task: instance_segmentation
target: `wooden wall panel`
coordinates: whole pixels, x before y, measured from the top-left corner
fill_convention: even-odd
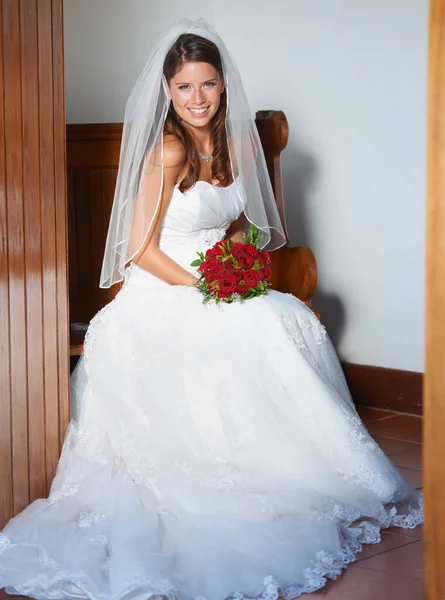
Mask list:
[[[422,415],[422,398],[423,374],[418,372],[349,363],[343,363],[343,368],[351,395],[356,405],[412,413]]]
[[[24,244],[23,199],[24,194],[22,166],[23,156],[21,98],[21,52],[7,50],[21,48],[20,14],[16,3],[12,0],[6,0],[2,3],[3,13],[3,33],[4,51],[3,55],[4,73],[4,95],[6,162],[7,215],[10,322],[10,373],[12,384],[12,395],[10,400],[14,402],[11,416],[12,488],[14,507],[20,510],[29,503],[27,429],[28,425],[27,402],[27,382],[26,371],[27,367],[26,314]]]
[[[65,125],[63,63],[63,27],[62,0],[3,0],[0,4],[0,236],[0,324],[1,328],[0,393],[0,526],[34,499],[47,495],[54,474],[69,416],[68,376],[67,248],[65,162]]]
[[[122,128],[122,124],[67,125],[67,171],[68,195],[69,269],[70,323],[88,323],[97,311],[114,298],[121,286],[117,285],[107,290],[99,288],[99,282],[105,242],[113,200],[118,167]],[[81,354],[83,336],[79,335],[79,341],[72,353]]]
[[[33,348],[33,340],[40,340],[39,351],[30,352],[27,357],[28,380],[30,388],[34,390],[33,426],[29,430],[29,468],[30,496],[39,497],[45,493],[45,480],[39,473],[41,466],[45,464],[45,438],[44,386],[43,321],[41,317],[43,308],[42,297],[42,279],[40,275],[42,268],[41,248],[42,244],[42,229],[40,215],[39,187],[34,184],[40,177],[40,160],[39,153],[26,150],[39,147],[39,107],[35,99],[39,95],[38,61],[36,50],[38,46],[37,35],[37,6],[32,2],[28,10],[21,12],[23,38],[22,51],[22,80],[24,125],[23,130],[23,144],[25,151],[23,168],[24,180],[24,193],[23,197],[26,245],[25,250],[25,263],[27,267],[26,287],[27,331],[27,345]]]
[[[70,284],[69,288],[70,304],[70,322],[75,323],[88,323],[97,310],[112,300],[120,288],[119,284],[107,290],[99,288],[99,282],[105,242],[114,194],[114,189],[117,173],[116,168],[68,170],[69,225],[70,255]]]
[[[12,462],[11,457],[12,453],[11,442],[11,387],[10,354],[9,301],[8,252],[8,228],[6,204],[7,193],[6,186],[6,134],[4,102],[0,112],[0,416],[0,523],[4,523],[12,512]],[[3,60],[0,60],[0,99],[5,97]],[[5,46],[3,33],[4,27],[3,10],[0,10],[0,52]]]
[[[58,404],[59,427],[58,446],[59,454],[62,448],[66,430],[70,417],[69,390],[70,381],[69,376],[69,315],[67,247],[68,240],[67,215],[66,141],[65,84],[63,30],[64,25],[63,6],[63,0],[53,0],[51,17],[53,48],[52,56],[53,76],[53,93],[54,105],[53,110],[54,170],[54,181],[56,221],[56,257],[57,309],[58,387],[61,392]]]
[[[425,516],[424,540],[425,544],[425,595],[427,600],[443,600],[445,596],[445,571],[444,567],[445,543],[445,355],[445,77],[445,0],[430,0],[429,33],[428,115],[427,184],[427,258],[426,281],[426,358],[424,382],[424,472]]]

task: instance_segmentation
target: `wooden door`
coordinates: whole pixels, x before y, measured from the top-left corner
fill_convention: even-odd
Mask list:
[[[63,25],[62,0],[1,0],[0,7],[0,526],[36,498],[46,496],[55,471],[69,415],[69,394],[66,217],[65,126],[63,63]]]
[[[427,259],[426,282],[426,366],[424,384],[424,486],[426,511],[424,536],[425,548],[425,588],[427,600],[445,600],[445,570],[444,566],[445,548],[445,0],[430,0],[429,33],[428,114],[427,181]]]

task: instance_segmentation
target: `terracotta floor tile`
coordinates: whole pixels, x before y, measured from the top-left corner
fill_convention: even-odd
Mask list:
[[[421,541],[415,541],[407,545],[402,546],[364,560],[356,565],[361,568],[387,572],[394,574],[398,574],[417,579],[422,580],[423,576],[423,550]]]
[[[411,442],[422,442],[422,418],[414,415],[403,415],[399,414],[396,416],[375,421],[369,424],[369,428],[372,434],[381,437],[386,437]]]
[[[399,467],[403,467],[407,468],[422,471],[422,447],[419,443],[415,448],[391,455],[391,459],[394,464]]]
[[[423,600],[423,583],[419,580],[394,573],[371,570],[354,565],[348,568],[344,574],[336,581],[329,582],[322,590],[301,597],[307,600],[314,600],[318,599],[331,600]]]
[[[400,440],[374,435],[374,438],[385,453],[392,458],[393,455],[411,451],[416,450],[422,449],[422,444]]]
[[[398,467],[398,469],[402,475],[414,488],[418,489],[422,488],[423,483],[422,478],[422,473],[421,471],[403,467]]]
[[[397,414],[391,411],[369,407],[357,407],[357,411],[360,417],[366,425],[367,424],[378,420],[385,419],[395,416]]]
[[[385,531],[398,534],[411,540],[418,540],[422,539],[423,535],[423,527],[424,526],[420,525],[413,529],[391,528]]]
[[[413,543],[413,539],[399,534],[399,529],[392,529],[390,530],[383,530],[381,537],[381,542],[378,544],[368,544],[364,545],[363,549],[364,550],[357,555],[357,564],[373,556],[386,552],[395,548]]]

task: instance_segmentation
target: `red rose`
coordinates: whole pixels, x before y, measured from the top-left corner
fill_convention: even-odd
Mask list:
[[[225,273],[219,277],[219,287],[221,292],[230,294],[236,291],[237,285],[237,280],[231,273]]]
[[[207,261],[203,262],[199,268],[200,272],[203,273],[204,277],[209,280],[210,274],[211,273],[213,273],[217,267],[218,263],[212,259]]]
[[[207,282],[211,282],[215,280],[216,279],[216,275],[214,270],[213,269],[209,269],[204,272],[204,278]]]
[[[216,266],[219,262],[216,257],[214,257],[212,256],[205,259],[200,268],[203,267],[203,271],[204,270],[207,268],[212,268]]]
[[[233,244],[231,250],[234,257],[243,268],[249,269],[253,264],[255,259],[246,249],[246,245],[238,242],[238,243]]]
[[[244,275],[243,271],[240,269],[234,269],[231,273],[235,278],[238,282],[243,279],[243,275]]]
[[[211,272],[213,276],[213,279],[217,279],[219,281],[226,273],[226,271],[223,266],[219,262],[216,266],[211,269]]]
[[[228,298],[231,294],[233,292],[218,290],[216,293],[217,297],[223,299],[224,299]]]
[[[238,285],[237,290],[237,294],[241,297],[245,297],[249,292],[249,290],[247,286],[245,285]]]
[[[223,253],[222,242],[221,242],[219,243],[218,243],[213,247],[207,250],[205,254],[206,258],[216,258],[217,256],[221,256]]]
[[[266,281],[270,280],[271,276],[271,269],[269,267],[265,267],[263,270],[264,278]]]
[[[258,280],[261,281],[263,281],[265,278],[264,273],[262,269],[260,269],[256,271],[258,276]]]
[[[244,275],[244,281],[245,283],[248,288],[254,288],[257,286],[258,282],[258,275],[256,271],[247,271]]]
[[[215,257],[212,257],[205,259],[199,268],[199,269],[208,280],[209,275],[208,274],[217,270],[220,268],[221,264]]]
[[[261,266],[265,266],[269,265],[271,261],[271,257],[269,252],[265,251],[261,251],[258,255],[258,257],[257,258]]]
[[[239,255],[239,253],[243,251],[244,244],[242,244],[238,242],[235,242],[231,247],[231,253],[232,255],[236,260]]]
[[[248,253],[244,250],[239,250],[238,252],[238,256],[236,256],[238,262],[242,268],[246,269],[250,269],[253,265],[255,261],[255,259]]]
[[[201,263],[201,264],[198,268],[198,269],[200,272],[205,274],[208,271],[214,269],[216,265],[212,263],[205,261]]]
[[[259,252],[253,245],[249,244],[245,244],[244,246],[244,250],[251,256],[255,258],[257,258],[259,254]]]
[[[244,244],[240,242],[236,242],[232,244],[231,249],[232,254],[235,256],[238,251],[244,249]]]
[[[222,263],[225,269],[230,272],[233,272],[236,268],[233,263],[232,257],[227,259],[222,262]]]

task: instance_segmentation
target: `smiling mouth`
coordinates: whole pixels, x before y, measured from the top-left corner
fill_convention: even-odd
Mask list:
[[[203,116],[207,113],[210,108],[211,107],[207,107],[205,108],[195,109],[189,108],[188,110],[190,111],[192,115],[197,116]]]

